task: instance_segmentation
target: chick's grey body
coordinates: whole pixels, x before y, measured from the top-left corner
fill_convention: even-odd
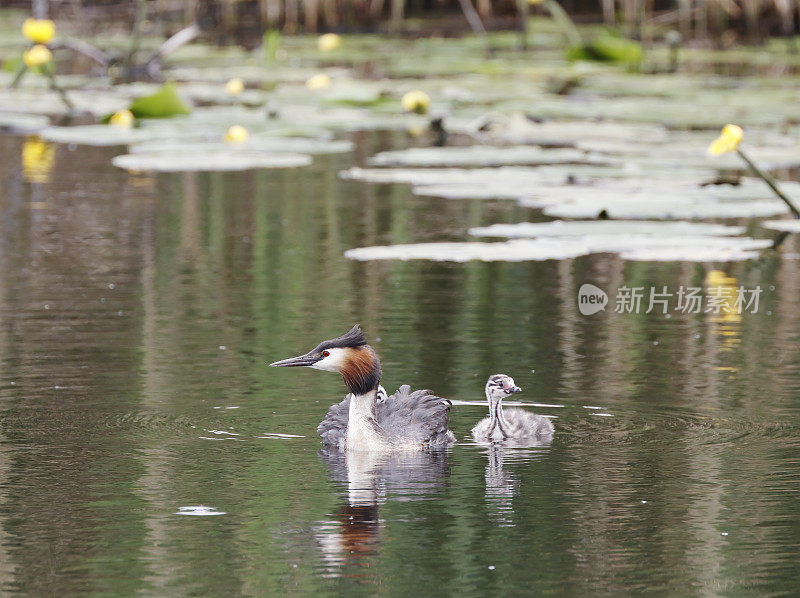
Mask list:
[[[503,409],[502,404],[502,399],[510,395],[521,391],[514,383],[513,379],[503,374],[495,374],[489,378],[486,387],[486,394],[489,405],[490,415],[479,422],[472,430],[473,437],[480,442],[502,442],[509,446],[539,446],[549,444],[552,440],[554,433],[554,427],[549,418],[519,408]]]
[[[425,448],[444,447],[455,442],[455,437],[448,427],[450,402],[426,390],[412,391],[409,385],[402,385],[398,391],[382,400],[378,400],[376,407],[376,421],[382,435],[391,445],[411,447],[415,445]],[[346,448],[347,432],[351,395],[347,395],[344,400],[331,406],[326,416],[317,429],[325,445],[342,450]]]
[[[472,430],[473,436],[484,440],[495,441],[508,441],[513,442],[521,440],[529,440],[535,443],[547,444],[552,440],[554,433],[554,427],[549,418],[518,408],[509,408],[502,411],[505,421],[502,432],[498,427],[493,430],[491,428],[491,419],[487,417],[480,421]]]

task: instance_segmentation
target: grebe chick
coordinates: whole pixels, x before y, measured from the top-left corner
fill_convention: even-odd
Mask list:
[[[504,374],[496,374],[489,377],[485,389],[490,412],[488,417],[480,421],[471,431],[476,441],[504,442],[516,445],[527,444],[531,446],[549,444],[552,440],[554,429],[552,422],[547,418],[519,408],[514,408],[503,410],[502,405],[503,398],[522,391],[516,386],[512,378]]]
[[[362,451],[423,450],[434,447],[444,447],[456,441],[453,433],[448,429],[450,402],[424,390],[411,391],[408,385],[401,386],[397,392],[383,400],[379,399],[381,371],[380,361],[374,350],[368,345],[361,329],[356,325],[343,336],[323,342],[306,354],[272,363],[275,367],[295,367],[300,366],[340,373],[350,393],[343,401],[330,407],[327,415],[317,428],[324,444],[337,449]]]
[[[377,398],[377,403],[381,403],[385,402],[388,398],[388,393],[382,385],[379,385],[376,392]],[[352,393],[348,393],[345,397],[346,401],[347,400],[351,399],[353,395]]]

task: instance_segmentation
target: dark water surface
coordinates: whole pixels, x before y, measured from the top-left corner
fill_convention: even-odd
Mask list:
[[[58,146],[0,136],[0,584],[3,594],[205,596],[335,593],[402,595],[618,595],[629,592],[699,596],[796,595],[800,577],[800,260],[768,256],[757,262],[708,265],[627,263],[607,254],[560,262],[505,263],[349,262],[341,254],[350,247],[393,242],[462,239],[468,226],[532,219],[537,214],[508,202],[429,200],[412,196],[407,187],[338,181],[336,171],[392,144],[390,135],[358,137],[359,155],[316,158],[309,168],[229,174],[145,175],[110,167],[111,150]],[[383,359],[385,387],[408,383],[460,401],[481,401],[487,375],[508,372],[525,391],[520,400],[557,405],[533,409],[555,417],[556,435],[551,447],[515,450],[475,446],[466,437],[486,408],[456,404],[451,423],[460,443],[443,455],[344,458],[321,454],[315,425],[345,392],[338,376],[318,371],[268,369],[266,363],[302,352],[360,322]],[[724,279],[732,285],[765,288],[757,314],[631,314],[606,312],[582,317],[575,302],[579,284],[680,287]],[[181,508],[204,505],[223,515],[179,515]]]

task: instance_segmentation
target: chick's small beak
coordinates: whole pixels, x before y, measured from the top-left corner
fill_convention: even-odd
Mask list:
[[[269,364],[270,367],[292,367],[311,366],[319,360],[319,356],[308,353],[304,355],[277,361]]]
[[[522,392],[522,389],[520,387],[516,386],[513,386],[508,389],[509,394],[510,393],[518,393]]]

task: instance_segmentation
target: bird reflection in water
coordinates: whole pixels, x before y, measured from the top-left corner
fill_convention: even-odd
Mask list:
[[[518,492],[519,482],[513,472],[503,468],[506,447],[496,444],[491,444],[487,450],[488,461],[485,471],[485,496],[490,518],[500,526],[513,526],[513,512],[512,499]]]
[[[322,450],[319,455],[328,467],[330,478],[346,487],[347,500],[330,519],[317,526],[314,532],[326,565],[326,575],[331,577],[364,575],[361,570],[370,566],[370,557],[376,554],[380,544],[382,530],[387,523],[379,517],[379,508],[387,499],[399,501],[413,501],[435,493],[445,486],[449,473],[448,453],[444,451],[395,453],[386,453]]]
[[[514,519],[513,498],[520,493],[520,481],[517,475],[516,468],[511,469],[507,466],[516,463],[520,464],[543,458],[548,452],[552,437],[545,441],[524,443],[494,442],[486,445],[487,464],[485,470],[485,498],[490,519],[502,527],[514,527]]]

